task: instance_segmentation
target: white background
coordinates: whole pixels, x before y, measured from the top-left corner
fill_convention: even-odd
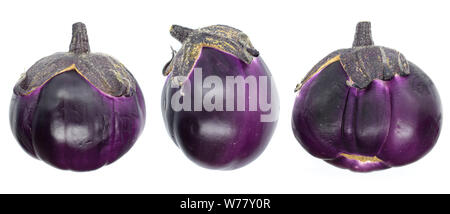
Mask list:
[[[242,0],[202,1],[187,0],[181,1],[40,1],[0,1],[0,64],[2,101],[0,107],[0,193],[450,193],[450,169],[449,165],[450,139],[446,115],[449,109],[450,51],[450,18],[448,1],[323,1],[246,1]],[[311,156],[298,144],[291,130],[291,113],[295,96],[293,88],[316,63],[331,51],[351,46],[356,22],[370,20],[375,44],[395,48],[420,67],[431,77],[440,92],[444,113],[444,122],[438,143],[428,155],[417,162],[403,167],[368,173],[357,173],[337,168]],[[189,161],[170,139],[164,127],[160,107],[160,95],[165,78],[161,74],[162,67],[170,59],[170,45],[178,49],[181,45],[168,33],[171,23],[195,28],[216,24],[226,24],[244,31],[261,54],[275,78],[280,95],[281,111],[277,128],[269,145],[260,157],[245,167],[232,171],[221,171],[204,169]],[[104,52],[121,61],[135,76],[144,92],[147,109],[147,120],[145,129],[133,148],[117,162],[95,171],[81,173],[56,169],[27,155],[20,147],[10,131],[8,113],[13,87],[21,74],[40,58],[61,51],[68,51],[71,34],[71,25],[80,20],[87,25],[92,52]]]

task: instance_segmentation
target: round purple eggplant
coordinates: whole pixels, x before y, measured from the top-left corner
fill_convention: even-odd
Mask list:
[[[195,30],[175,25],[170,30],[171,35],[183,44],[178,52],[173,51],[172,59],[164,66],[163,74],[168,75],[162,93],[162,112],[166,127],[171,138],[190,160],[206,168],[230,170],[242,167],[258,157],[266,147],[273,133],[278,119],[279,103],[277,92],[270,72],[258,52],[252,45],[246,34],[232,27],[221,25],[215,25]]]
[[[25,151],[35,158],[40,159],[57,168],[78,171],[94,170],[117,160],[131,148],[144,126],[145,120],[145,106],[142,93],[136,81],[130,72],[121,63],[109,56],[98,53],[90,53],[86,28],[83,23],[74,23],[73,28],[73,34],[69,53],[57,53],[39,60],[23,75],[15,86],[10,108],[10,124],[14,135]]]
[[[397,51],[386,47],[374,46],[371,35],[370,22],[360,22],[356,28],[355,40],[351,49],[342,49],[331,53],[316,65],[296,88],[297,93],[292,118],[292,126],[295,136],[302,146],[311,154],[336,166],[360,172],[365,172],[409,164],[419,159],[429,152],[437,141],[441,128],[442,113],[439,95],[432,81],[421,69],[411,62],[407,61],[403,55]]]

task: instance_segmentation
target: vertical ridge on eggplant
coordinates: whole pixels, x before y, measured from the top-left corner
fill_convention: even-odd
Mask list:
[[[361,22],[357,24],[353,47],[349,49],[341,49],[333,52],[318,63],[296,87],[297,95],[292,116],[292,126],[294,134],[302,146],[311,154],[336,166],[360,172],[365,172],[389,168],[395,166],[402,166],[418,160],[430,151],[438,139],[441,127],[442,113],[440,98],[436,88],[428,76],[418,67],[405,59],[401,53],[392,49],[374,45],[369,22]]]
[[[313,155],[320,158],[328,159],[336,157],[339,152],[338,148],[347,146],[342,140],[342,124],[343,119],[348,97],[347,98],[348,89],[345,84],[347,78],[339,62],[332,63],[319,73],[314,76],[302,86],[301,92],[306,91],[311,93],[299,94],[295,102],[295,107],[292,118],[292,128],[295,130],[304,130],[296,135],[298,140],[302,139],[309,142],[315,142],[308,144],[300,144]],[[353,107],[349,105],[346,108]],[[329,88],[326,90],[323,88]]]
[[[72,27],[72,38],[68,53],[57,53],[39,60],[26,72],[15,86],[10,108],[10,122],[13,133],[21,146],[31,155],[57,168],[78,171],[94,170],[111,163],[118,159],[130,149],[138,137],[145,123],[145,105],[142,93],[136,81],[129,71],[118,61],[104,54],[91,53],[85,24],[76,22]]]

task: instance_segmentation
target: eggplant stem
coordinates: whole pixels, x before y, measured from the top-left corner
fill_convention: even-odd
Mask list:
[[[356,27],[356,30],[354,38],[353,47],[370,46],[374,45],[374,43],[372,39],[371,30],[371,23],[369,22],[359,22]]]
[[[90,48],[87,33],[86,27],[84,23],[79,22],[72,24],[72,39],[70,45],[69,52],[71,52],[77,54],[88,53],[90,52]]]
[[[183,43],[189,36],[189,34],[193,32],[193,29],[188,28],[180,26],[181,25],[172,25],[170,30],[170,34],[180,42]]]

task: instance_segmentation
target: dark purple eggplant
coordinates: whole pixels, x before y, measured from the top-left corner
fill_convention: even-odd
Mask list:
[[[296,88],[297,93],[292,118],[292,128],[297,139],[306,150],[314,156],[323,159],[329,163],[339,167],[361,172],[384,169],[396,166],[402,166],[413,162],[421,158],[431,150],[437,141],[441,128],[442,115],[440,98],[437,90],[431,80],[421,69],[411,62],[406,60],[402,54],[395,50],[373,44],[369,22],[360,22],[357,26],[353,48],[337,50],[326,57],[313,68]]]
[[[251,44],[246,34],[229,26],[216,25],[194,30],[176,25],[171,28],[170,34],[183,44],[181,48],[164,67],[163,74],[168,75],[162,94],[162,111],[165,123],[170,136],[176,144],[192,161],[206,168],[221,169],[235,169],[243,166],[255,159],[262,153],[271,138],[278,119],[279,104],[278,97],[270,72],[258,52]],[[246,84],[234,84],[230,87],[226,85],[227,78],[231,78],[248,80],[253,78],[257,80],[255,84],[257,90]],[[262,99],[271,104],[270,109],[261,107]],[[212,105],[195,106],[200,102],[204,104],[205,100],[211,100]],[[174,100],[183,104],[183,108],[177,108],[174,104]],[[213,79],[217,82],[209,86],[208,78]],[[240,98],[237,94],[240,87],[244,92]],[[246,103],[240,106],[238,98]],[[202,82],[196,82],[196,78],[206,81]],[[257,99],[259,106],[253,105]],[[232,98],[227,95],[237,95]],[[226,107],[217,103],[223,103]]]
[[[131,148],[144,126],[145,120],[145,106],[142,93],[136,81],[130,72],[121,63],[109,56],[98,53],[90,53],[90,49],[85,24],[76,22],[73,26],[73,34],[69,53],[57,53],[39,60],[23,75],[15,86],[10,108],[10,123],[14,135],[25,151],[35,158],[40,159],[57,168],[79,171],[93,170],[113,162],[119,158]]]

